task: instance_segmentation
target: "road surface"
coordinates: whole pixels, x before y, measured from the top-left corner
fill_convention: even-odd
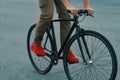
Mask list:
[[[58,65],[53,68],[49,73],[45,75],[41,75],[36,72],[32,66],[29,59],[27,54],[26,43],[26,38],[28,29],[30,26],[31,25],[37,21],[40,12],[38,7],[37,0],[0,0],[0,80],[67,80],[64,71],[62,61],[60,61]],[[106,0],[102,1],[98,0],[94,1],[91,1],[91,8],[92,6],[95,10],[94,18],[88,17],[82,24],[86,29],[90,29],[95,30],[101,33],[107,37],[110,41],[115,49],[117,57],[118,57],[118,66],[120,66],[120,36],[120,1],[118,0],[117,1],[113,0],[109,0],[109,2]],[[81,8],[82,1],[77,0],[75,1],[73,0],[72,4],[79,8],[80,6]],[[120,75],[120,67],[118,67],[118,75]],[[120,80],[120,76],[117,76],[116,80]],[[55,12],[54,17],[55,18],[57,18],[57,14]],[[59,31],[58,27],[57,30],[58,31]],[[58,39],[59,41],[59,36]],[[59,47],[59,42],[58,45]]]

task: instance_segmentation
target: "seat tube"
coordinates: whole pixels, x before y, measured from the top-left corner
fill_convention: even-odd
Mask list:
[[[51,26],[52,30],[51,28],[52,32],[52,37],[54,41],[53,40],[54,48],[55,50],[53,51],[58,52],[57,47],[56,41],[55,32],[53,24],[53,20],[51,23]]]

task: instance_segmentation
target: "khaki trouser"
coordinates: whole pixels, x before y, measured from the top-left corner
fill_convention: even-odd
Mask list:
[[[43,36],[46,30],[50,25],[50,22],[53,17],[54,9],[54,3],[55,5],[60,19],[61,18],[68,18],[66,19],[70,18],[70,16],[66,11],[66,9],[64,5],[61,0],[38,0],[40,9],[41,11],[41,13],[39,21],[37,22],[35,35],[34,42],[35,43],[41,43]],[[64,22],[60,22],[60,30],[61,44],[62,44],[65,38],[67,33],[69,32],[70,28],[70,22],[68,21]]]

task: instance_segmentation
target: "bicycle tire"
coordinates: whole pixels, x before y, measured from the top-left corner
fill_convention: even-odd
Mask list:
[[[43,56],[45,57],[40,57],[36,55],[32,52],[30,48],[30,44],[33,42],[34,36],[34,31],[36,24],[34,24],[29,28],[27,36],[27,49],[29,58],[33,66],[38,73],[45,74],[49,72],[52,68],[53,65],[51,59],[49,55]],[[51,50],[52,45],[51,44],[51,38],[49,35],[47,40],[49,41],[46,43],[47,46],[46,47],[47,48]],[[41,44],[42,44],[43,47],[44,45],[43,41],[44,43],[44,39],[46,39],[47,38],[43,38],[43,40]],[[46,31],[45,34],[46,36],[45,37],[48,35]],[[47,54],[52,54],[49,52],[47,52]],[[44,50],[46,51],[45,48]],[[47,44],[48,42],[48,45],[47,45]],[[48,46],[49,45],[49,47],[47,47]]]
[[[111,44],[104,36],[97,32],[89,30],[85,30],[85,31],[81,33],[80,32],[78,36],[76,35],[71,38],[68,43],[66,47],[64,56],[63,60],[64,68],[66,74],[69,80],[80,80],[78,79],[83,80],[115,80],[117,73],[117,59],[114,49]],[[89,64],[84,64],[82,59],[81,54],[77,54],[81,52],[80,51],[77,44],[77,38],[79,35],[80,41],[82,36],[85,37],[85,38],[88,48],[89,49],[92,60],[91,65],[89,59],[87,55],[86,53],[85,55],[86,58],[89,62]],[[76,55],[79,59],[80,57],[80,62],[78,63],[73,64],[69,64],[67,61],[67,54],[69,49],[71,49],[73,51],[74,55]],[[84,52],[85,54],[86,52],[84,46],[83,46],[82,47],[82,48]],[[83,44],[82,42],[82,46]]]

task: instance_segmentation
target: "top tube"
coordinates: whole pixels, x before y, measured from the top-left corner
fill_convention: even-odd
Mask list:
[[[81,10],[78,10],[78,15],[81,16],[85,15],[88,16],[95,17],[93,15],[89,14],[88,15],[88,11],[83,9],[79,9]],[[66,19],[62,18],[58,19],[54,19],[50,22],[54,22],[65,21],[75,21],[76,16],[73,17],[75,18]],[[69,10],[66,11],[69,13],[71,13],[71,11]],[[77,18],[78,18],[78,17],[77,16]]]
[[[73,18],[67,19],[61,18],[59,19],[54,19],[50,22],[54,22],[65,21],[74,21],[74,19]]]

